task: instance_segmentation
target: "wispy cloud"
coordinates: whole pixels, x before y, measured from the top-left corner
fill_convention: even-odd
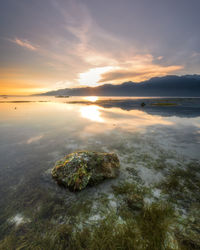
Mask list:
[[[92,16],[86,5],[79,1],[75,0],[66,2],[65,5],[59,1],[55,1],[54,5],[59,12],[62,17],[63,23],[66,31],[70,34],[75,38],[72,45],[67,44],[68,49],[70,45],[70,52],[72,56],[78,56],[79,60],[89,68],[96,66],[97,67],[102,67],[115,64],[115,59],[112,54],[117,48],[118,56],[120,48],[124,47],[124,40],[115,36],[98,25],[95,20]],[[68,40],[67,38],[66,44]]]
[[[12,40],[11,39],[9,40],[16,44],[27,49],[34,51],[38,49],[37,46],[34,45],[29,41],[25,39],[14,38],[16,39]]]
[[[120,83],[121,81],[132,80],[137,82],[148,79],[155,76],[162,76],[182,69],[183,65],[162,65],[160,61],[163,59],[163,56],[158,56],[154,57],[151,53],[141,54],[134,45],[127,44],[127,41],[120,37],[120,38],[110,32],[108,32],[97,24],[95,20],[94,20],[86,6],[78,1],[74,0],[75,1],[68,1],[65,9],[57,0],[56,7],[61,13],[67,32],[71,33],[76,39],[73,44],[72,55],[77,56],[85,67],[87,69],[77,71],[78,78],[74,79],[74,84],[96,86],[106,82],[114,83]]]

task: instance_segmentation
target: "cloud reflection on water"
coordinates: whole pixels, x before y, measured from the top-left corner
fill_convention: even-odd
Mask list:
[[[37,135],[39,136],[35,136],[28,139],[26,143],[29,144],[34,143],[32,142],[36,142],[43,138],[43,135]]]
[[[100,133],[112,130],[116,128],[123,129],[129,131],[141,131],[151,126],[157,125],[170,126],[175,124],[174,122],[161,116],[155,115],[150,115],[143,111],[137,110],[126,111],[119,108],[111,108],[107,109],[94,105],[87,106],[80,106],[80,116],[87,119],[92,122],[85,126],[84,132],[95,133]]]

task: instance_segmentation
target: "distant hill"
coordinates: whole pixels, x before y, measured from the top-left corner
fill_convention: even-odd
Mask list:
[[[190,75],[180,76],[170,75],[163,77],[155,77],[145,81],[139,83],[135,83],[131,81],[122,83],[118,85],[106,84],[96,87],[71,88],[62,89],[48,92],[39,95],[52,96],[62,95],[77,96],[173,96],[196,97],[200,97],[200,75]]]

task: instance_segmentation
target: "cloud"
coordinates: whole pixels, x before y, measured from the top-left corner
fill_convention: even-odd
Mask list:
[[[89,34],[91,29],[93,20],[92,19],[90,15],[88,10],[84,4],[75,0],[70,0],[65,2],[65,4],[58,1],[54,1],[53,3],[55,8],[59,11],[62,18],[63,26],[64,26],[66,31],[72,34],[77,40],[73,42],[73,46],[75,50],[80,52],[85,50],[89,42],[90,36]]]
[[[104,83],[108,82],[113,83],[119,83],[120,81],[131,80],[137,82],[149,79],[149,78],[157,76],[163,76],[172,72],[178,71],[179,70],[183,68],[183,66],[181,65],[172,65],[168,66],[156,64],[152,61],[154,61],[154,57],[149,54],[145,54],[147,55],[137,55],[121,63],[119,60],[118,64],[119,62],[117,69],[106,72],[102,74],[99,83]]]
[[[66,31],[74,37],[73,43],[70,48],[71,58],[78,58],[78,62],[74,61],[75,65],[77,62],[76,72],[73,72],[78,76],[73,79],[74,85],[83,85],[96,86],[108,82],[116,84],[126,80],[140,81],[148,79],[155,76],[161,76],[181,70],[184,66],[180,65],[174,65],[174,63],[166,65],[162,65],[163,57],[162,55],[155,56],[151,53],[142,54],[138,47],[133,43],[131,44],[125,39],[109,32],[98,25],[86,5],[79,1],[75,0],[70,0],[64,3],[65,2],[56,1],[54,2],[57,9],[60,12]],[[77,66],[82,64],[81,68]]]
[[[65,80],[62,80],[55,83],[55,89],[61,89],[74,87],[74,86],[73,82]]]
[[[31,44],[31,42],[27,41],[29,40],[16,38],[13,40],[9,40],[16,44],[27,49],[34,51],[38,49],[37,47]]]
[[[107,72],[114,69],[114,67],[108,66],[104,67],[101,67],[93,68],[87,71],[88,72],[81,73],[80,72],[78,81],[80,85],[92,86],[96,86],[101,79],[101,75],[105,72]]]
[[[125,42],[121,37],[120,39],[114,35],[104,29],[98,25],[93,17],[92,17],[90,12],[86,5],[79,1],[75,0],[70,0],[63,3],[55,0],[54,5],[59,12],[63,22],[65,29],[71,36],[75,38],[71,44],[67,44],[68,52],[69,50],[71,56],[78,57],[81,62],[89,69],[95,66],[98,67],[110,66],[114,64],[116,59],[113,54],[116,53],[116,47],[118,56],[120,48],[128,47],[123,43]],[[66,39],[66,44],[68,40]]]
[[[193,52],[191,56],[192,57],[200,57],[200,53],[198,52]]]
[[[99,81],[100,83],[103,82],[109,82],[115,80],[119,80],[141,76],[145,75],[148,72],[135,72],[127,70],[120,70],[116,71],[113,71],[104,73],[102,76],[101,80]]]
[[[137,82],[140,81],[148,79],[152,77],[158,76],[162,76],[175,71],[179,70],[183,68],[184,67],[180,65],[168,66],[151,65],[151,67],[138,69],[137,70],[133,68],[128,70],[126,69],[119,70],[107,72],[103,74],[102,73],[101,80],[98,82],[100,83],[111,82],[119,82],[119,80],[132,80]]]
[[[101,67],[95,67],[91,68],[87,71],[79,74],[79,78],[78,80],[80,85],[84,85],[97,86],[103,83],[108,83],[117,84],[123,81],[128,81],[133,80],[131,81],[139,82],[154,77],[159,76],[163,76],[168,74],[182,69],[184,67],[181,65],[164,65],[156,64],[153,55],[149,54],[136,54],[132,56],[129,54],[124,54],[124,55],[114,60],[112,65],[112,57],[107,57],[107,61],[110,63],[109,66]],[[106,56],[105,59],[106,61]]]
[[[23,39],[19,36],[14,39],[9,41],[19,46],[31,51],[36,51],[31,56],[31,70],[25,56],[23,63],[20,67],[24,71],[14,72],[16,71],[6,73],[2,76],[5,82],[5,87],[11,81],[19,86],[22,81],[24,85],[28,82],[32,84],[34,79],[36,86],[41,85],[41,88],[45,88],[54,89],[70,87],[78,87],[81,85],[95,86],[109,82],[115,84],[128,80],[137,81],[145,80],[154,76],[159,76],[180,70],[182,65],[174,65],[176,61],[165,61],[166,65],[162,65],[164,57],[157,52],[155,57],[152,52],[146,48],[145,50],[139,45],[134,43],[135,40],[130,41],[125,36],[121,36],[108,30],[106,26],[99,26],[103,23],[97,23],[97,19],[83,1],[75,0],[69,0],[65,1],[59,0],[51,0],[56,19],[52,20],[51,25],[45,25],[45,30],[42,24],[37,27],[37,31],[33,42],[30,36]],[[40,55],[39,59],[36,55]],[[32,66],[35,62],[35,67]]]

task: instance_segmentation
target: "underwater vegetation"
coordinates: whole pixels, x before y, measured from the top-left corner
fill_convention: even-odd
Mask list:
[[[200,229],[200,182],[199,173],[200,165],[197,161],[193,161],[187,164],[186,164],[185,168],[177,168],[171,171],[165,180],[158,185],[162,190],[163,193],[168,196],[168,200],[172,203],[179,207],[184,208],[184,212],[188,215],[179,218],[179,229],[176,233],[177,238],[178,238],[182,245],[182,249],[200,249],[200,239],[199,235]]]
[[[29,175],[21,182],[16,182],[16,176],[24,176],[23,169],[14,176],[10,175],[13,186],[9,188],[5,178],[0,177],[1,181],[0,185],[5,193],[4,198],[0,197],[2,204],[0,208],[0,249],[40,249],[48,249],[52,250],[77,249],[108,249],[163,250],[181,250],[200,249],[199,234],[200,229],[199,182],[199,173],[200,165],[198,161],[183,158],[179,155],[174,154],[173,150],[166,150],[156,147],[152,138],[141,141],[140,137],[134,136],[134,143],[128,143],[123,137],[119,138],[115,135],[112,140],[107,137],[107,148],[104,152],[114,151],[120,158],[120,172],[117,178],[108,179],[96,185],[88,184],[82,189],[82,180],[89,175],[91,181],[91,172],[86,160],[80,160],[75,172],[70,171],[69,185],[72,185],[72,190],[81,188],[82,192],[72,192],[58,185],[51,177],[52,160],[48,162],[48,167],[44,164],[38,165],[39,161],[29,171]],[[86,149],[101,151],[101,146],[91,144],[91,148],[87,145]],[[65,158],[56,164],[59,170],[70,158]],[[103,157],[95,158],[94,164],[102,164]],[[84,159],[88,159],[88,153],[84,153]],[[74,161],[76,164],[79,157],[75,157]],[[58,155],[55,161],[62,156]]]
[[[10,250],[19,249],[48,249],[52,250],[56,249],[61,250],[67,249],[71,250],[86,249],[90,250],[101,249],[114,250],[112,249],[129,250],[133,249],[140,250],[150,250],[154,249],[158,250],[187,249],[199,249],[197,242],[191,240],[189,234],[183,237],[179,224],[179,217],[174,208],[171,204],[163,201],[153,202],[148,204],[144,202],[146,195],[150,195],[150,190],[134,183],[125,182],[118,185],[113,185],[113,193],[115,197],[119,201],[117,209],[113,209],[105,210],[101,217],[97,218],[94,223],[82,224],[75,223],[75,217],[81,216],[86,222],[90,216],[91,210],[94,204],[92,200],[85,200],[76,206],[66,207],[62,201],[55,197],[50,196],[46,198],[46,202],[41,205],[40,209],[34,212],[32,219],[27,223],[23,223],[10,229],[9,234],[0,241],[0,249]],[[68,215],[68,219],[59,221],[61,222],[56,224],[56,217],[64,212]],[[109,200],[103,195],[99,201],[104,207],[107,207]]]
[[[174,212],[173,208],[166,204],[162,203],[156,203],[146,206],[142,203],[140,207],[137,208],[129,206],[125,197],[123,197],[124,202],[120,207],[119,212],[110,211],[105,217],[97,220],[95,224],[82,227],[81,229],[70,223],[51,226],[51,223],[47,221],[50,217],[48,208],[44,209],[37,214],[34,221],[30,223],[20,225],[12,230],[9,235],[0,242],[0,249],[73,249],[125,249],[174,249],[169,246],[176,244],[171,239],[173,236],[172,226],[174,222]],[[114,187],[115,193],[116,196],[128,196],[135,193],[136,187],[126,183],[123,187],[121,184],[119,188]],[[140,200],[142,200],[142,195],[145,191],[137,190],[137,196],[141,195]],[[38,221],[37,217],[42,215],[43,223]],[[53,209],[49,203],[50,208]]]

